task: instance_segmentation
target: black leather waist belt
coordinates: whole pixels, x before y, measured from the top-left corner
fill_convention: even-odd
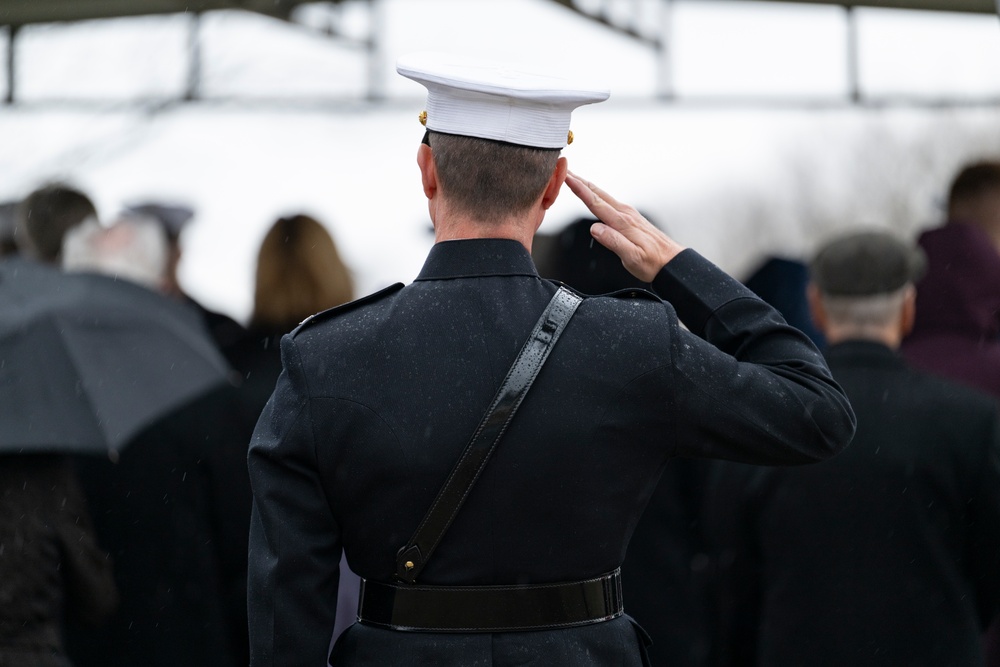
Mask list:
[[[617,569],[611,573],[589,580],[568,583],[498,586],[439,586],[391,584],[362,580],[358,616],[361,623],[403,631],[432,632],[507,632],[564,628],[608,621],[623,614],[620,573]]]

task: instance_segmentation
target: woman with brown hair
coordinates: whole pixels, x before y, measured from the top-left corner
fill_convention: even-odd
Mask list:
[[[237,365],[243,376],[242,386],[247,399],[256,415],[262,409],[273,389],[281,368],[279,343],[281,336],[291,331],[306,317],[349,301],[353,298],[353,282],[349,270],[342,260],[331,235],[316,219],[303,214],[279,218],[264,237],[258,253],[253,311],[248,327],[248,340],[242,362]]]
[[[280,218],[271,228],[263,240],[258,256],[254,309],[249,328],[292,330],[303,319],[315,313],[349,301],[354,297],[350,272],[342,261],[332,238],[326,229],[316,219],[299,213],[293,216]]]

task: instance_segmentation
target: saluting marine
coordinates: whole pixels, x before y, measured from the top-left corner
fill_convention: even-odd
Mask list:
[[[785,323],[774,310],[701,256],[664,235],[635,211],[569,171],[564,157],[572,109],[608,98],[608,91],[520,69],[437,54],[401,57],[396,70],[428,88],[425,137],[416,157],[437,240],[417,278],[312,318],[282,341],[283,372],[256,429],[248,460],[256,500],[251,530],[249,595],[252,665],[338,665],[639,665],[644,663],[645,635],[624,613],[617,572],[633,528],[670,456],[702,456],[772,464],[803,463],[827,458],[847,445],[855,420],[848,402],[808,338]],[[565,183],[600,221],[591,232],[652,290],[638,290],[586,298],[537,275],[530,254],[533,235]],[[341,551],[364,581],[357,623],[344,632],[328,656]]]

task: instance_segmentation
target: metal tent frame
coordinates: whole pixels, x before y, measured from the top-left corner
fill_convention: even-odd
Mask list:
[[[182,102],[200,101],[202,57],[199,29],[202,13],[219,10],[245,10],[295,24],[295,10],[304,5],[324,4],[334,6],[342,4],[343,0],[152,0],[4,0],[0,5],[0,26],[6,26],[9,33],[6,63],[7,92],[4,100],[8,106],[17,104],[17,44],[19,31],[27,25],[181,13],[191,16],[188,50],[188,84]],[[842,6],[847,18],[847,72],[849,84],[848,98],[844,102],[731,98],[702,101],[718,105],[749,104],[788,104],[811,106],[849,103],[860,106],[884,106],[894,104],[929,106],[1000,106],[999,99],[928,100],[924,99],[874,99],[863,94],[860,87],[856,8],[872,8],[978,14],[1000,14],[1000,0],[733,0],[739,2],[766,2]],[[655,51],[659,65],[656,96],[659,100],[676,103],[691,102],[676,95],[672,88],[670,41],[670,17],[674,0],[658,0],[660,19],[653,32],[640,29],[639,22],[641,0],[633,0],[631,10],[624,16],[619,12],[611,13],[610,6],[615,0],[598,0],[584,4],[577,0],[551,0],[570,10],[597,22],[616,32],[627,35]],[[378,51],[380,27],[376,19],[378,0],[363,0],[371,17],[369,34],[359,41],[337,33],[332,27],[324,32],[329,37],[365,49],[368,62],[368,88],[365,96],[368,101],[377,101],[382,97],[378,83]]]

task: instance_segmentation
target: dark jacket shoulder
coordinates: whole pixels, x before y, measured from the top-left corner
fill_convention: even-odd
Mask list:
[[[289,335],[295,337],[305,330],[317,324],[329,321],[334,318],[378,302],[394,294],[404,287],[404,283],[395,283],[371,294],[341,305],[322,311],[303,320]]]
[[[916,367],[897,353],[879,344],[855,341],[831,346],[826,352],[825,357],[835,378],[844,383],[849,395],[853,393],[858,398],[877,390],[881,404],[887,396],[882,395],[888,383],[900,390],[905,389],[904,400],[932,402],[949,413],[956,410],[962,413],[976,413],[988,415],[1000,414],[1000,407],[992,396],[978,389]]]

